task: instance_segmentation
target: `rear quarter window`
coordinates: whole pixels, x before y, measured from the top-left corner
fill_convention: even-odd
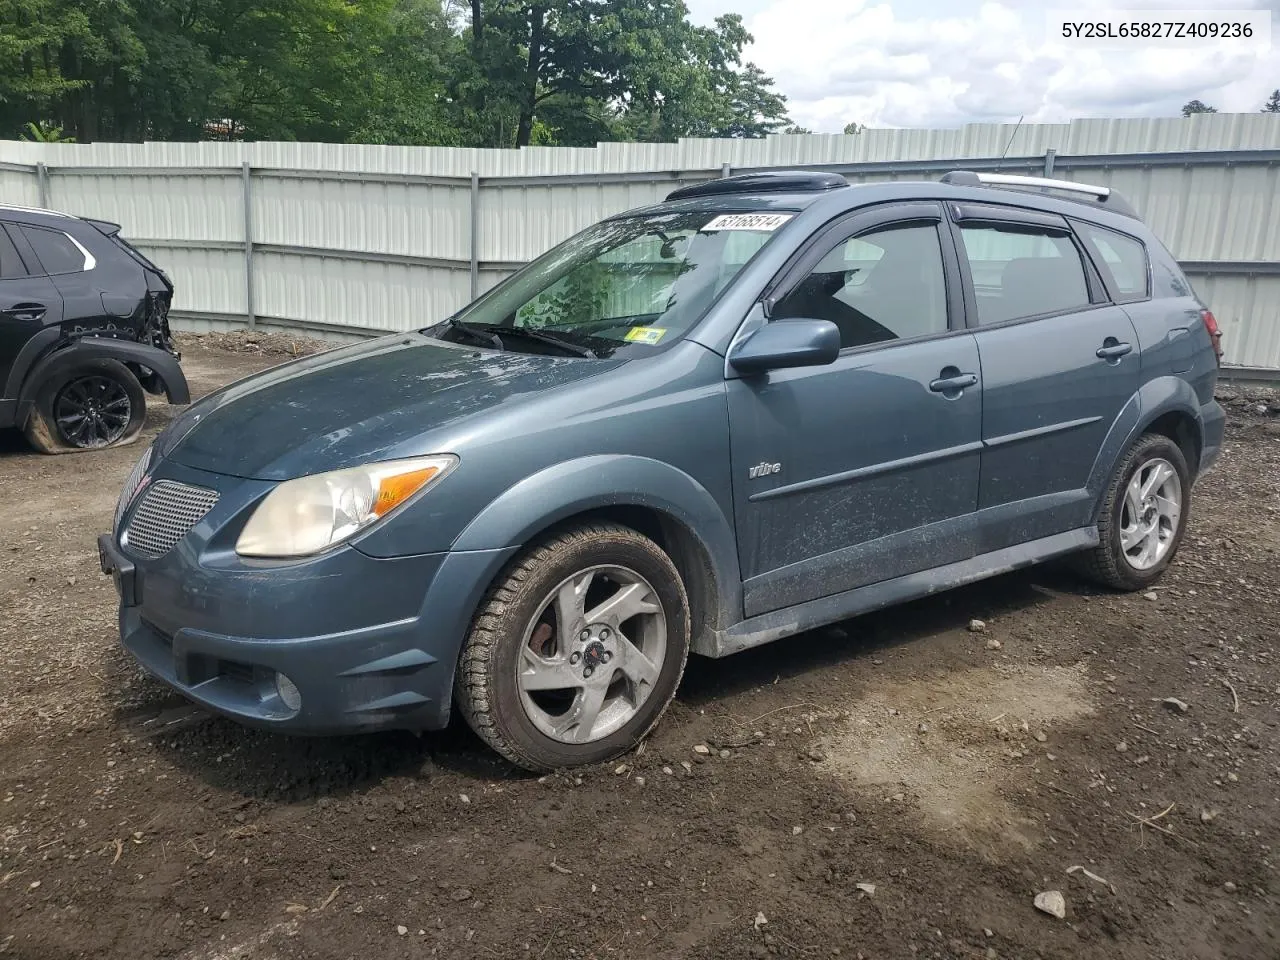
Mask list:
[[[1079,223],[1077,227],[1104,276],[1109,278],[1111,287],[1115,290],[1117,301],[1124,302],[1146,299],[1150,296],[1150,266],[1145,246],[1138,240],[1121,233],[1091,224]]]
[[[24,225],[22,229],[24,235],[33,248],[45,271],[50,274],[60,274],[80,272],[88,268],[85,254],[68,235],[56,230]]]

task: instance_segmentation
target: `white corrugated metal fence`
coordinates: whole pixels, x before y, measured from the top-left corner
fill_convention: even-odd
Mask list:
[[[280,143],[47,144],[0,141],[0,202],[49,207],[122,223],[125,235],[170,272],[176,284],[175,321],[190,328],[256,323],[354,333],[414,329],[441,319],[548,247],[609,214],[659,200],[676,185],[754,169],[819,165],[858,182],[935,178],[950,168],[1042,173],[1112,186],[1132,202],[1182,262],[1223,326],[1229,364],[1280,370],[1280,115],[1216,115],[1184,119],[1075,121],[1069,124],[975,125],[946,130],[869,130],[857,135],[774,136],[764,140],[685,140],[669,144],[602,144],[595,148],[483,149]]]

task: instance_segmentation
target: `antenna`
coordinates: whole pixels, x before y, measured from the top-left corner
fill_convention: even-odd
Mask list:
[[[1020,116],[1014,130],[1011,134],[1009,139],[1001,155],[997,169],[1002,168],[1004,160],[1021,125],[1026,114]]]

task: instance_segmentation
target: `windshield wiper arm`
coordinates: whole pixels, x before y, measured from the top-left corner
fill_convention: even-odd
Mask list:
[[[490,345],[500,351],[505,349],[501,339],[495,334],[473,327],[455,318],[451,318],[445,322],[450,329],[455,329],[479,341]]]
[[[598,354],[590,348],[556,337],[544,332],[527,328],[511,326],[513,327],[502,327],[504,336],[518,336],[556,347],[573,355],[585,358],[598,359]]]

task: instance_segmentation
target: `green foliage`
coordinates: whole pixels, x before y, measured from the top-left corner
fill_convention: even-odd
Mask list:
[[[1218,112],[1217,108],[1208,105],[1197,99],[1193,99],[1183,106],[1181,112],[1184,118],[1189,117],[1195,114],[1209,114]]]
[[[865,124],[861,124],[857,122],[849,122],[843,129],[843,133],[846,135],[857,135],[862,133],[867,129]]]
[[[712,28],[692,25],[683,0],[467,0],[334,0],[0,0],[0,137],[16,136],[33,117],[80,140],[269,139],[491,146],[546,144],[590,145],[604,139],[668,140],[682,136],[761,137],[786,122],[786,101],[757,67],[741,59],[750,38],[737,15],[722,16]]]
[[[30,122],[24,125],[25,132],[19,138],[25,141],[48,143],[76,143],[76,138],[64,136],[62,128],[58,126],[48,125],[37,122]]]
[[[1261,111],[1265,113],[1280,113],[1280,89],[1276,89],[1271,94]]]

